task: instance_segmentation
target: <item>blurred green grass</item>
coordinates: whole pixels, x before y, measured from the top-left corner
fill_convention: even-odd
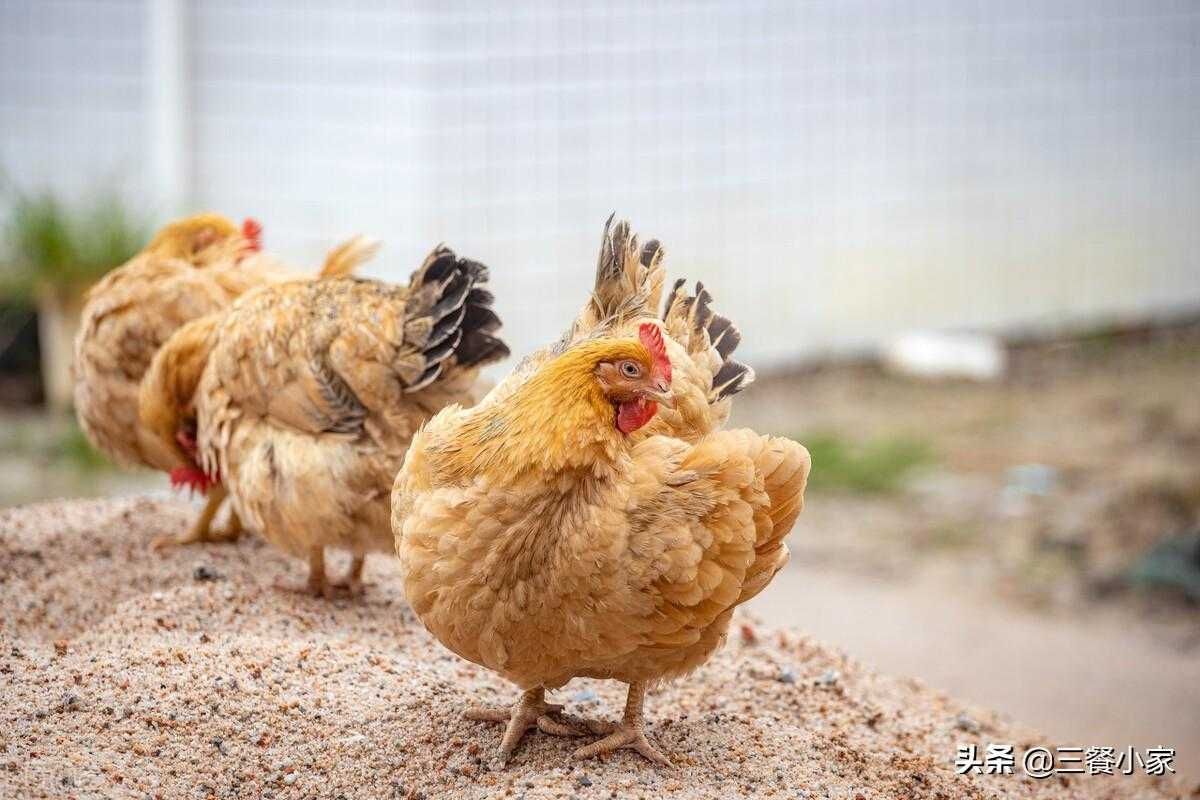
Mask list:
[[[808,448],[812,461],[812,468],[808,486],[815,490],[838,490],[864,494],[880,494],[896,491],[910,472],[917,468],[931,464],[935,461],[933,449],[929,443],[914,437],[888,437],[857,443],[831,432],[815,432],[794,437]]]
[[[94,472],[113,468],[112,465],[106,457],[93,447],[77,424],[73,424],[60,435],[52,450],[55,459],[69,464],[82,472]]]
[[[36,415],[6,424],[0,438],[0,452],[11,458],[24,459],[30,463],[53,468],[67,468],[82,473],[94,473],[113,469],[112,463],[100,452],[93,447],[75,419],[53,415]]]
[[[114,190],[95,191],[80,203],[68,204],[50,191],[26,192],[6,183],[0,174],[0,197],[8,207],[0,228],[0,292],[10,298],[30,298],[41,288],[76,289],[91,283],[138,252],[148,239],[150,230],[146,222],[128,208],[120,194]]]

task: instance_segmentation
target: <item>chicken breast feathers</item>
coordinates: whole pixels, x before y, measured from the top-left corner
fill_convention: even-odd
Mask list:
[[[429,473],[416,458],[401,490],[420,494],[402,520],[397,538],[408,598],[418,616],[445,645],[463,657],[493,669],[524,688],[561,685],[579,675],[632,682],[668,678],[696,668],[723,642],[733,608],[756,594],[788,560],[783,538],[799,512],[808,465],[807,451],[795,443],[740,430],[716,433],[696,446],[664,435],[644,439],[610,470],[590,480],[533,487],[494,476],[479,476],[462,486],[418,490]]]

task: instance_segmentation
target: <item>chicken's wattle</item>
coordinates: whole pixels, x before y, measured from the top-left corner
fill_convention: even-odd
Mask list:
[[[635,400],[619,404],[617,415],[617,427],[623,433],[628,435],[647,424],[656,415],[658,404],[640,397]]]

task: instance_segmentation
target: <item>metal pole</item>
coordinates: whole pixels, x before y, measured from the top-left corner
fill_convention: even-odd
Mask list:
[[[148,145],[149,189],[157,204],[156,212],[168,216],[179,214],[187,208],[192,199],[191,129],[189,80],[190,58],[188,22],[190,8],[187,0],[147,0],[147,25]]]

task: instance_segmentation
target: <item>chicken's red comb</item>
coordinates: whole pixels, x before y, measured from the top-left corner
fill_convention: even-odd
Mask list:
[[[663,378],[669,382],[672,376],[672,367],[666,349],[661,330],[658,326],[652,323],[644,323],[639,326],[639,337],[642,343],[650,353],[654,361],[655,371]]]
[[[262,247],[261,239],[262,229],[262,225],[256,220],[252,218],[247,218],[243,221],[242,228],[242,234],[248,243],[247,249],[256,252],[261,251]]]

